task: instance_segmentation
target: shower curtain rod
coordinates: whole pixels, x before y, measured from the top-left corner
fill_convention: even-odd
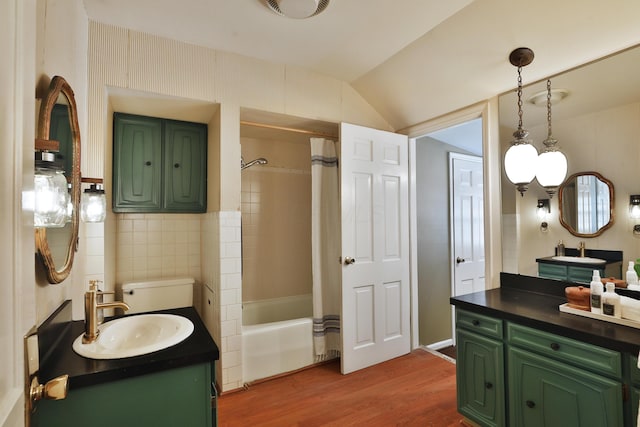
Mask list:
[[[337,135],[334,135],[327,133],[307,130],[268,124],[246,121],[241,120],[240,123],[242,125],[252,126],[278,130],[288,131],[300,133],[337,139]]]

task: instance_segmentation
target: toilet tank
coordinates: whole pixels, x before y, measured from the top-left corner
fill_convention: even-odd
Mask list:
[[[189,307],[193,305],[193,288],[195,281],[192,277],[138,281],[132,282],[124,282],[122,285],[123,301],[129,305],[130,309],[126,311],[127,314],[144,312],[174,308]]]

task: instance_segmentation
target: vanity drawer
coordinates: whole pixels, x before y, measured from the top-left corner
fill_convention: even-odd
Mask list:
[[[476,332],[486,336],[495,338],[502,339],[503,335],[503,322],[502,320],[460,309],[456,309],[456,326],[464,328],[470,331]]]
[[[544,263],[538,263],[538,276],[542,277],[562,280],[566,280],[567,276],[567,266],[565,265]]]
[[[507,337],[508,343],[566,363],[610,376],[618,377],[622,376],[622,362],[620,353],[579,341],[512,323],[507,323]]]

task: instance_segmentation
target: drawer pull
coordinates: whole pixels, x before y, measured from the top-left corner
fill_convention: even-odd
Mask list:
[[[551,347],[552,350],[556,351],[560,349],[560,345],[557,343],[551,343],[550,347]]]
[[[531,401],[532,400],[527,400],[526,402],[526,406],[530,408],[534,408],[535,406],[535,402]]]
[[[479,326],[480,322],[479,320],[475,319],[472,322],[472,324],[475,326]]]
[[[490,390],[491,389],[493,388],[493,384],[490,382],[486,382],[485,385],[486,389]]]

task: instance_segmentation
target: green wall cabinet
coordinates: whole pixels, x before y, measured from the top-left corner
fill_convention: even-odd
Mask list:
[[[37,427],[51,427],[92,426],[96,427],[137,426],[172,427],[179,426],[208,427],[217,425],[215,402],[215,393],[212,389],[214,370],[213,364],[203,363],[121,380],[70,390],[66,399],[55,401],[44,400],[38,402],[32,418],[32,426]]]
[[[484,426],[505,426],[504,350],[501,339],[502,331],[502,322],[488,317],[457,310],[456,314],[457,324],[456,328],[457,376],[456,374],[458,411],[470,419]]]
[[[206,212],[207,142],[207,126],[202,124],[118,113],[114,113],[113,174],[113,211],[119,213],[129,212],[144,213],[164,212],[173,213],[199,213]]]

